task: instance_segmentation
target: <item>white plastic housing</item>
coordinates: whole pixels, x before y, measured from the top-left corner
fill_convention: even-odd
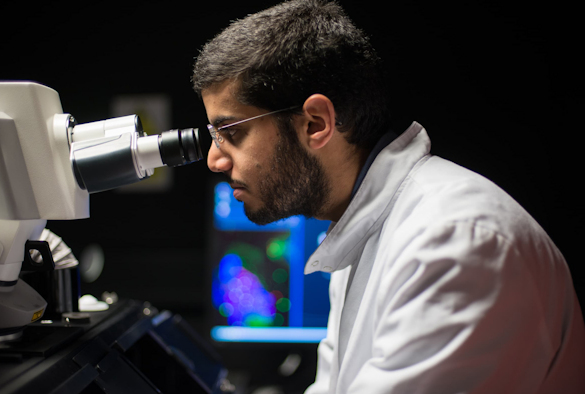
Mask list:
[[[160,135],[153,135],[151,136],[143,137],[138,139],[137,144],[137,158],[140,171],[145,171],[156,168],[164,166],[161,156],[160,152],[159,141]]]
[[[115,118],[99,121],[77,125],[74,129],[71,136],[71,142],[76,142],[120,135],[126,133],[134,133],[137,131],[135,122],[136,116],[134,115]]]
[[[85,218],[89,217],[89,194],[78,186],[74,178],[69,157],[68,126],[69,115],[63,113],[58,93],[50,88],[33,82],[0,82],[0,219],[9,220],[32,220],[36,219],[55,220],[65,220]]]

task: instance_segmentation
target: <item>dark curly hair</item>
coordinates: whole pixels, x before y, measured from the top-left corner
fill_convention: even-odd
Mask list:
[[[285,2],[235,22],[205,45],[196,61],[193,78],[194,89],[200,96],[202,90],[230,79],[239,80],[240,84],[238,98],[243,104],[251,105],[268,110],[276,110],[302,104],[311,94],[320,93],[330,98],[335,107],[339,131],[346,134],[346,140],[360,148],[370,150],[378,140],[389,128],[389,116],[385,86],[378,56],[364,33],[356,27],[337,3],[324,0],[295,0]]]

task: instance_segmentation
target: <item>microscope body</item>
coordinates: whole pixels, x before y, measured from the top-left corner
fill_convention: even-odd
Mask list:
[[[143,133],[139,118],[135,115],[78,125],[71,115],[63,113],[58,93],[49,87],[33,82],[0,82],[0,337],[9,330],[18,329],[42,317],[47,302],[19,277],[22,265],[27,258],[25,244],[38,239],[48,220],[69,220],[89,218],[89,194],[118,187],[145,179],[158,167],[183,165],[202,159],[197,129],[172,130],[148,137]]]

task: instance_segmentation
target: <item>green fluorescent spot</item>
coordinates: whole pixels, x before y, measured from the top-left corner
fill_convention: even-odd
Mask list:
[[[255,327],[264,327],[269,326],[273,323],[274,319],[273,317],[262,316],[257,314],[253,314],[245,318],[244,325],[244,326]]]
[[[273,280],[277,283],[282,283],[286,282],[288,278],[288,274],[287,271],[281,268],[279,268],[275,270],[272,275]]]
[[[284,323],[284,318],[281,314],[277,313],[276,313],[274,319],[274,321],[273,325],[276,326],[282,326]]]
[[[234,309],[232,305],[228,303],[224,303],[220,305],[219,310],[220,314],[225,317],[228,317],[232,315],[234,311]]]
[[[283,312],[287,312],[290,310],[291,304],[289,299],[283,297],[276,302],[276,307],[278,311]]]
[[[285,241],[277,239],[274,239],[268,242],[266,254],[272,260],[276,260],[282,258],[284,254],[286,249],[286,245]]]

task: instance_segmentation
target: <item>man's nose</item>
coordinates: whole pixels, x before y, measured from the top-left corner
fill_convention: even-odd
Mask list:
[[[214,172],[225,172],[230,170],[233,165],[232,160],[230,156],[225,154],[222,150],[219,149],[212,143],[208,153],[207,162],[209,169]]]

